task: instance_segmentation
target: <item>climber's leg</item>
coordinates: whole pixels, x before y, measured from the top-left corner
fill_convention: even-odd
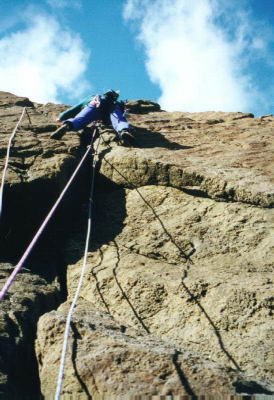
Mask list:
[[[50,137],[57,140],[61,139],[67,131],[72,130],[73,130],[73,128],[69,121],[65,121],[57,130],[52,133]]]
[[[87,106],[79,113],[73,118],[68,119],[67,121],[71,123],[73,128],[73,130],[78,130],[82,129],[92,122],[101,119],[101,115],[100,110],[95,106],[97,105],[90,105],[90,104]]]
[[[113,127],[117,133],[120,139],[122,131],[128,131],[128,133],[131,129],[131,127],[130,125],[124,116],[124,112],[118,108],[116,108],[110,115],[110,119]]]

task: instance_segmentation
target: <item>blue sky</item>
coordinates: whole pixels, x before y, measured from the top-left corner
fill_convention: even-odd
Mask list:
[[[72,104],[92,93],[101,93],[110,88],[119,89],[123,99],[148,99],[159,102],[163,109],[174,111],[248,111],[258,115],[274,113],[274,27],[274,4],[272,0],[157,0],[10,0],[0,2],[1,25],[0,30],[0,89],[28,97],[41,103],[52,102]]]

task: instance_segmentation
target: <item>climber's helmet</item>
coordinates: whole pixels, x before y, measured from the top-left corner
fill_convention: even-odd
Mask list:
[[[116,101],[118,99],[119,95],[119,91],[109,90],[105,93],[104,92],[104,96],[107,98],[113,100],[111,101]]]

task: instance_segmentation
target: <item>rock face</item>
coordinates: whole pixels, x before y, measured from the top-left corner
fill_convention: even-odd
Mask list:
[[[33,350],[33,344],[36,334],[36,325],[40,315],[52,309],[53,305],[58,304],[59,291],[57,285],[50,284],[44,279],[24,268],[7,295],[1,305],[0,320],[0,392],[12,397],[30,395],[35,396],[40,389],[39,377],[37,371],[35,354]],[[0,264],[1,272],[1,287],[13,269],[10,264]]]
[[[132,115],[132,123],[137,126],[136,135],[140,143],[141,149],[126,152],[120,157],[120,149],[115,149],[105,157],[108,162],[114,161],[117,168],[126,178],[132,177],[131,183],[137,186],[142,186],[151,184],[175,187],[179,189],[188,187],[200,190],[203,194],[215,199],[244,202],[265,207],[274,206],[273,152],[272,143],[274,117],[253,118],[252,114],[211,112],[207,113],[184,113],[180,112],[166,113],[153,112],[147,115]],[[102,173],[119,184],[125,185],[125,179],[120,175],[107,163],[103,163]]]
[[[213,112],[203,113],[163,112],[156,103],[140,100],[127,103],[130,122],[135,126],[136,147],[118,146],[111,128],[102,128],[98,141],[99,169],[96,175],[92,239],[89,247],[87,268],[82,289],[72,320],[63,387],[63,394],[96,399],[105,396],[122,399],[142,395],[201,395],[270,394],[274,389],[273,324],[274,202],[273,155],[274,116],[254,118],[252,114]],[[82,139],[71,131],[60,141],[49,140],[49,133],[55,129],[54,119],[65,106],[52,104],[42,105],[2,92],[0,98],[2,144],[0,154],[3,160],[8,137],[22,111],[22,107],[28,107],[29,121],[26,115],[15,139],[7,181],[2,230],[4,262],[15,263],[14,253],[19,254],[64,184],[85,150]],[[89,173],[92,162],[88,160],[71,192],[27,266],[27,276],[38,284],[24,295],[30,299],[29,310],[35,309],[36,317],[30,322],[34,332],[38,316],[44,314],[38,321],[36,351],[42,394],[47,398],[53,397],[56,387],[66,316],[77,286],[82,267],[86,225]],[[19,307],[17,324],[20,335],[16,333],[12,352],[16,351],[16,340],[22,347],[28,333],[21,328],[29,320],[24,301],[19,297],[16,302],[2,303],[4,319]],[[10,393],[9,381],[23,378],[11,375],[12,364],[5,370],[7,356],[1,365],[3,393]],[[47,299],[47,306],[40,306],[36,289]],[[37,195],[39,206],[35,211],[29,200]],[[20,195],[24,216],[14,205]],[[17,285],[25,285],[25,272],[18,276]],[[7,339],[8,327],[3,324],[2,334],[3,344]],[[21,223],[16,229],[12,224],[19,219]],[[66,292],[67,300],[58,307]],[[66,286],[63,271],[67,269]],[[14,285],[12,297],[18,292]]]
[[[73,135],[69,143],[53,141],[49,139],[49,133],[55,129],[54,118],[64,106],[34,104],[28,98],[21,98],[6,92],[0,92],[0,114],[1,118],[0,135],[0,166],[2,175],[9,138],[21,115],[25,106],[27,111],[13,141],[5,183],[3,198],[3,207],[0,222],[0,279],[2,287],[48,212],[58,194],[70,175],[81,153],[77,136]],[[26,262],[23,269],[0,306],[0,393],[22,399],[25,395],[39,398],[40,385],[34,349],[34,342],[36,335],[36,325],[40,315],[57,307],[64,298],[64,277],[62,255],[59,248],[62,243],[62,234],[68,228],[64,222],[63,214],[67,215],[66,205],[56,215]],[[72,205],[73,191],[79,199],[79,191],[74,189],[68,196],[68,206]]]
[[[133,398],[140,392],[143,396],[152,395],[186,395],[203,394],[206,390],[213,395],[230,395],[235,393],[235,387],[239,382],[239,374],[229,368],[224,367],[206,357],[202,358],[196,353],[183,348],[180,352],[172,345],[151,335],[145,335],[140,331],[133,329],[126,329],[114,320],[110,315],[96,311],[90,308],[90,303],[82,301],[76,312],[72,327],[72,336],[67,357],[66,372],[62,390],[68,395],[83,395],[82,398],[101,398],[102,394],[108,399],[115,394],[115,398],[124,399]],[[56,366],[58,366],[60,349],[63,339],[63,332],[68,308],[62,307],[57,311],[53,311],[43,316],[40,320],[38,329],[40,333],[37,342],[37,349],[38,359],[42,360],[40,366],[40,373],[44,378],[42,382],[42,391],[46,398],[50,398],[52,394],[52,384],[56,379]]]

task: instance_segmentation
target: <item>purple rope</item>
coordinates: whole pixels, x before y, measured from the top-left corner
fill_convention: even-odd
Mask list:
[[[59,204],[78,171],[83,163],[87,155],[91,149],[91,145],[89,145],[84,155],[75,170],[70,179],[66,185],[55,203],[37,232],[29,245],[21,258],[18,263],[15,267],[12,273],[3,287],[0,293],[0,301],[2,301],[5,295],[9,289],[18,273],[23,265],[23,264],[30,253],[48,222]]]

